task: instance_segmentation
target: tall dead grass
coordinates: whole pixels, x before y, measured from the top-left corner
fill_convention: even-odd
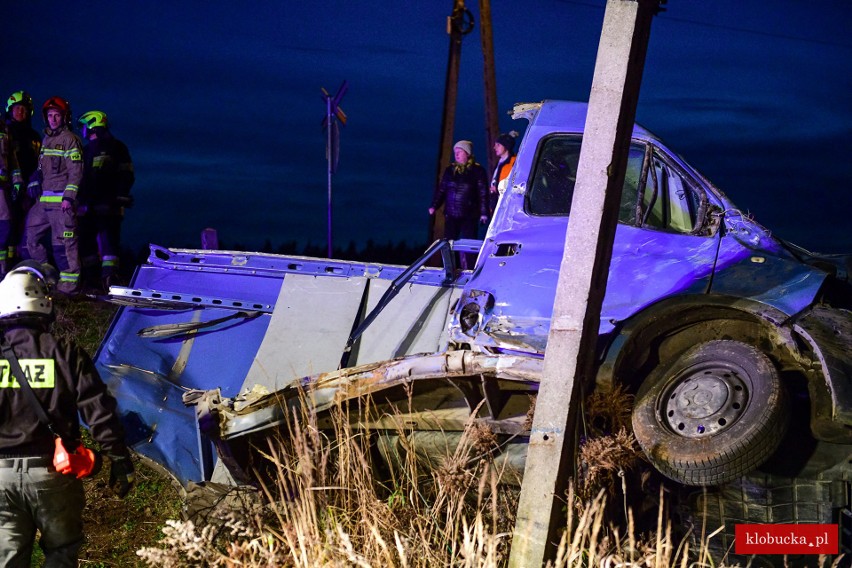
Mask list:
[[[257,443],[254,454],[258,499],[201,527],[189,521],[169,521],[159,547],[141,549],[137,554],[150,566],[272,567],[330,567],[343,566],[416,568],[442,566],[489,568],[507,565],[517,502],[517,487],[502,483],[505,472],[494,462],[501,442],[486,425],[472,420],[455,445],[426,465],[401,421],[395,431],[373,431],[362,426],[372,410],[367,402],[361,407],[338,405],[326,421],[305,410],[292,417],[288,431]],[[624,465],[634,459],[632,437],[621,428],[615,435],[594,438],[596,446],[583,458],[587,474],[580,491],[568,487],[565,496],[566,521],[553,567],[697,567],[714,565],[706,554],[691,552],[688,540],[678,541],[666,516],[662,489],[656,525],[645,533],[635,523],[631,508],[625,506],[619,519],[607,505],[617,494],[628,492]]]

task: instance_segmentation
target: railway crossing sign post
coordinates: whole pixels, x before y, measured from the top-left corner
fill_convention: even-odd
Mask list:
[[[332,228],[332,175],[336,173],[339,154],[339,134],[338,121],[345,126],[347,117],[340,107],[340,102],[348,88],[348,82],[344,80],[336,94],[332,97],[325,88],[321,88],[322,96],[326,104],[326,113],[321,124],[327,133],[326,142],[326,153],[328,165],[327,170],[327,257],[332,259],[333,251]]]

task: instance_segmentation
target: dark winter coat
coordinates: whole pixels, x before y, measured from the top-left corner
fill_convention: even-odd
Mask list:
[[[0,123],[0,221],[9,221],[12,217],[10,193],[13,184],[21,185],[22,181],[20,169],[9,138],[6,133],[4,124]],[[0,244],[5,248],[5,233]]]
[[[431,207],[437,210],[443,203],[445,217],[458,218],[475,218],[488,215],[487,186],[487,175],[483,167],[471,159],[465,164],[451,164],[445,171],[435,193]]]
[[[12,148],[17,157],[21,171],[23,180],[27,182],[30,180],[38,165],[38,158],[40,151],[42,140],[42,136],[35,130],[31,126],[29,122],[8,121],[8,133],[11,139]]]

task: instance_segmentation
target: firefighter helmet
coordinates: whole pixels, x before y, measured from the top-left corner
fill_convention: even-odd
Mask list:
[[[108,128],[108,122],[107,115],[101,111],[94,110],[87,112],[80,116],[78,122],[82,128],[83,135],[86,136],[87,130],[91,130],[97,128]]]
[[[57,96],[54,96],[46,100],[42,108],[43,117],[46,123],[48,110],[53,109],[59,110],[62,114],[65,125],[71,125],[71,107],[69,102],[65,99]]]
[[[49,290],[48,282],[44,273],[31,265],[20,265],[8,273],[0,283],[0,321],[29,317],[49,317],[53,315],[53,305]]]
[[[7,113],[11,112],[11,109],[14,105],[19,104],[23,105],[28,111],[28,116],[31,117],[34,109],[32,97],[25,91],[16,91],[10,95],[7,101],[5,109]]]

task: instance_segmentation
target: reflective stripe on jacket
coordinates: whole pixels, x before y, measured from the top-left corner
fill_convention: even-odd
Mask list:
[[[82,143],[79,137],[65,127],[61,127],[54,135],[48,132],[44,138],[39,159],[39,168],[42,173],[42,202],[60,202],[64,197],[75,203],[80,184],[83,178],[83,162]]]
[[[19,326],[5,330],[5,335],[26,374],[37,398],[56,427],[62,432],[79,436],[80,417],[88,427],[93,439],[99,443],[105,452],[121,454],[126,451],[123,428],[118,418],[116,401],[108,392],[89,356],[79,347],[57,339],[50,333],[38,327]],[[0,421],[0,455],[52,455],[54,448],[53,436],[47,427],[39,421],[37,413],[10,373],[8,362],[0,354],[0,406],[3,410],[3,417]]]

